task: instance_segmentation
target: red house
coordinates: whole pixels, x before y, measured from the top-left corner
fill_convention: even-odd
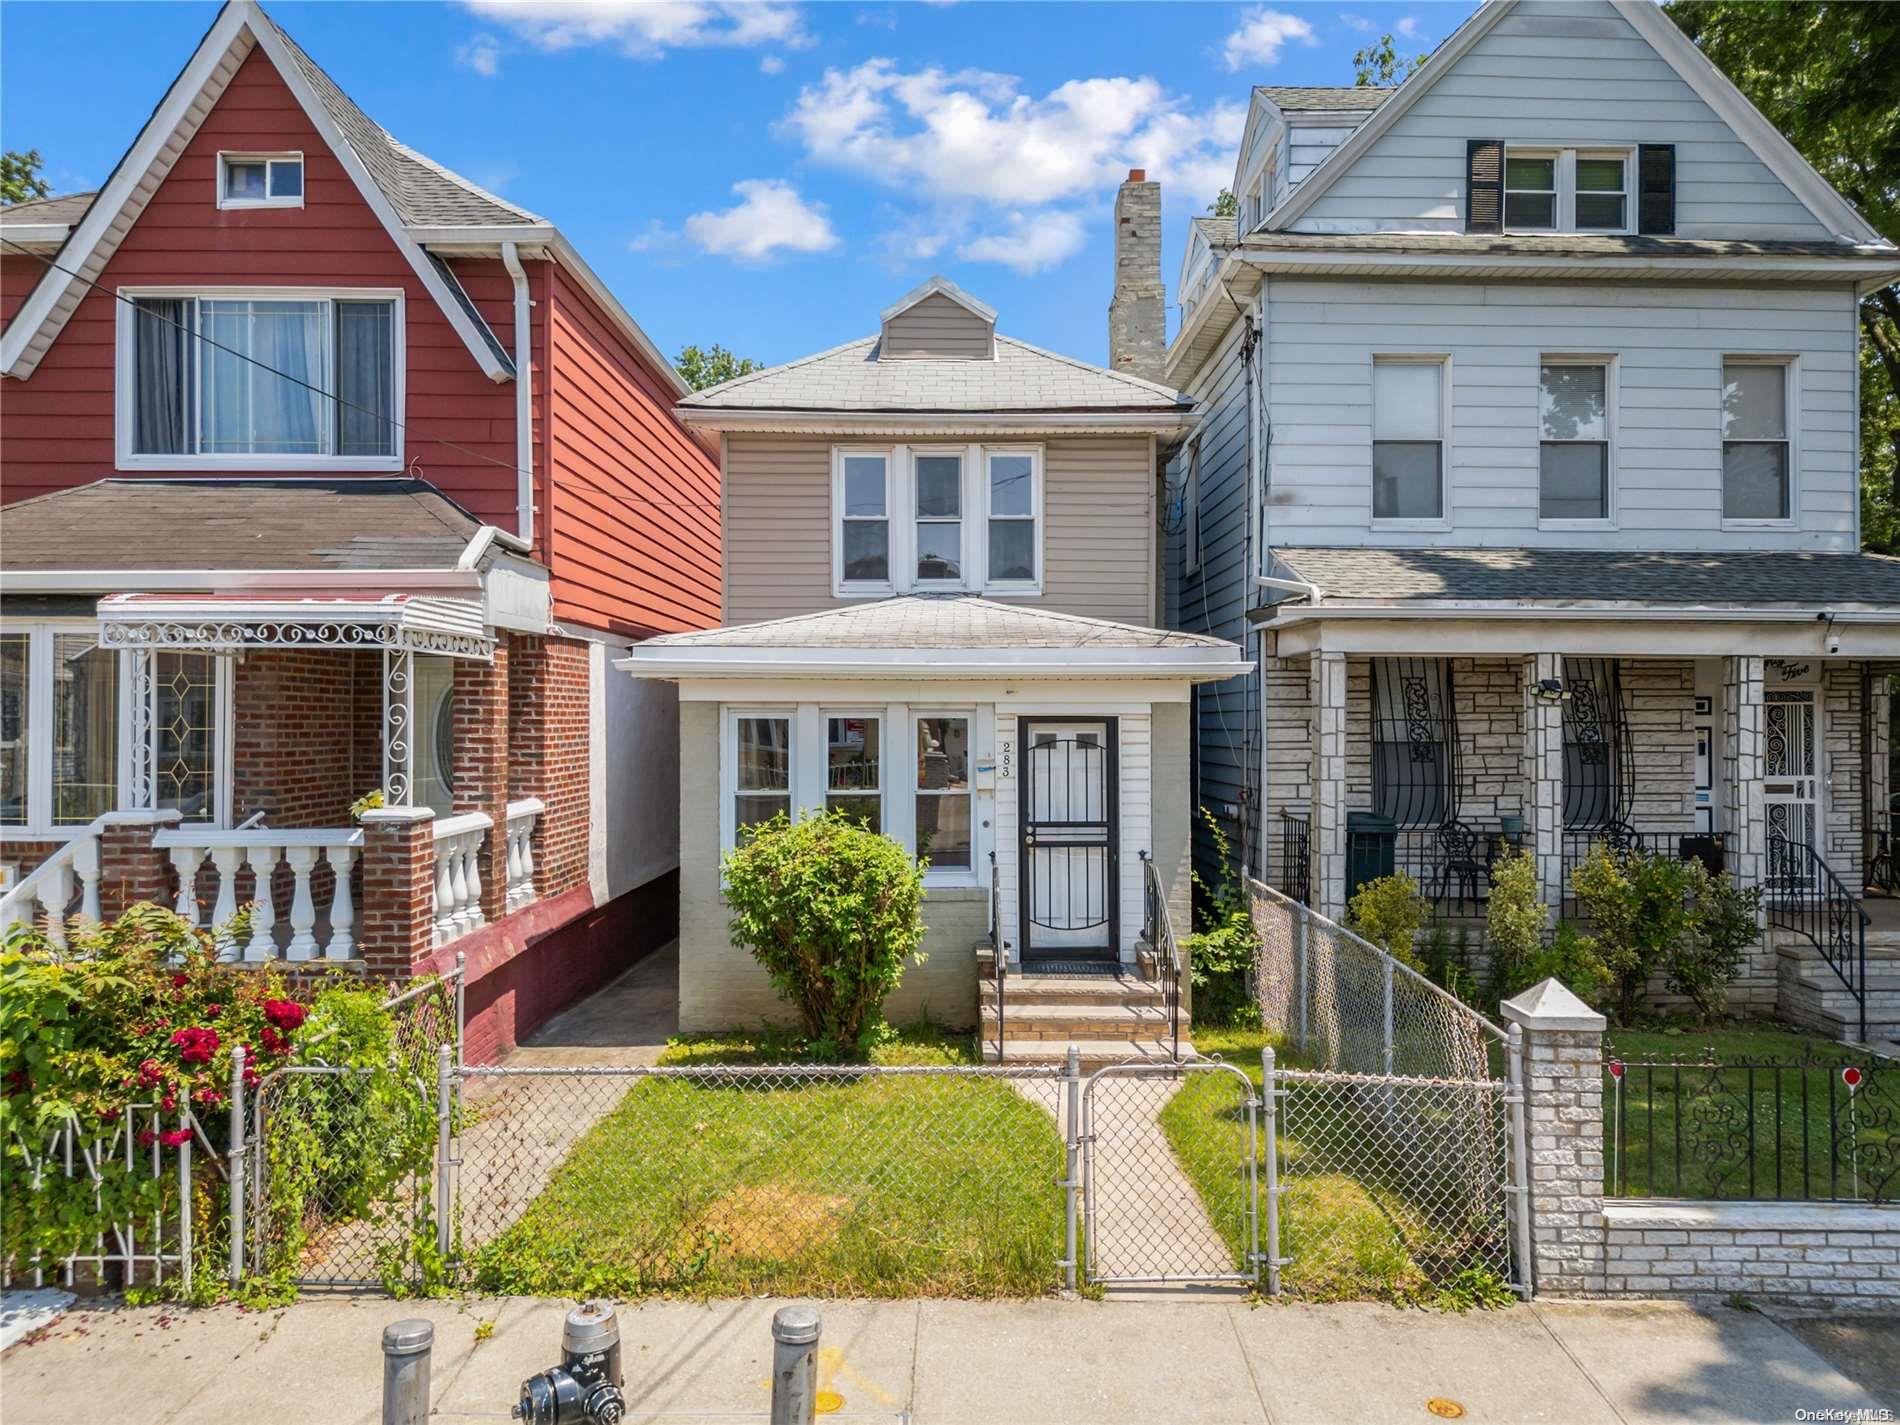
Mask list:
[[[611,674],[610,661],[636,640],[719,622],[720,542],[717,459],[671,413],[684,383],[554,224],[486,192],[403,145],[376,124],[254,3],[233,0],[216,20],[100,191],[0,209],[0,809],[1,924],[39,916],[59,935],[66,917],[158,898],[212,926],[255,899],[260,909],[231,959],[347,962],[377,976],[405,977],[467,961],[471,1056],[490,1054],[675,931],[677,894],[677,713],[669,691]],[[384,806],[352,818],[352,803],[374,791]]]

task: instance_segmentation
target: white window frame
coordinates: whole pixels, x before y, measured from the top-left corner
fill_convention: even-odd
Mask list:
[[[1543,366],[1602,366],[1605,370],[1605,516],[1598,518],[1549,518],[1542,514],[1541,449],[1544,442],[1540,413],[1538,419],[1538,457],[1536,499],[1539,529],[1558,531],[1593,530],[1615,530],[1618,526],[1618,419],[1619,371],[1616,356],[1609,354],[1544,353],[1539,358],[1539,390],[1541,399],[1541,370]]]
[[[309,171],[302,151],[249,152],[243,151],[220,151],[217,156],[215,205],[220,209],[304,208]],[[232,197],[228,194],[228,170],[232,164],[260,164],[266,165],[265,197],[256,199]],[[296,196],[271,196],[271,168],[276,164],[295,162],[304,173]]]
[[[1715,371],[1716,394],[1715,415],[1717,442],[1717,497],[1722,526],[1725,530],[1795,529],[1799,519],[1801,485],[1799,476],[1800,458],[1799,415],[1801,386],[1799,357],[1785,353],[1749,353],[1727,352],[1719,356]],[[1779,366],[1783,372],[1784,414],[1784,442],[1787,448],[1787,517],[1777,518],[1728,517],[1726,513],[1726,470],[1725,447],[1729,443],[1723,427],[1721,393],[1725,383],[1722,371],[1729,365]],[[1737,443],[1764,443],[1744,440]]]
[[[878,785],[875,795],[879,805],[878,826],[880,833],[891,834],[891,768],[890,709],[884,705],[840,705],[820,704],[817,711],[818,757],[818,809],[828,809],[831,796],[864,797],[866,793],[849,789],[833,789],[829,783],[829,756],[828,721],[835,718],[877,721],[879,726],[877,767]]]
[[[1626,142],[1558,142],[1525,140],[1505,142],[1500,207],[1501,226],[1504,233],[1590,235],[1628,235],[1635,232],[1637,192],[1634,184],[1636,145]],[[1580,159],[1621,159],[1624,169],[1624,221],[1623,226],[1579,228],[1576,219],[1576,162]],[[1508,164],[1512,158],[1554,158],[1555,201],[1553,207],[1554,226],[1526,226],[1509,222],[1509,196],[1511,192],[1541,192],[1546,190],[1512,189],[1508,186]]]
[[[216,653],[205,648],[152,649],[153,669],[150,704],[144,719],[149,740],[146,761],[152,770],[152,799],[156,805],[158,772],[157,749],[160,728],[157,712],[158,687],[157,660],[163,653],[209,654],[213,661],[215,727],[213,753],[213,816],[209,820],[184,823],[189,827],[205,830],[229,829],[233,822],[235,734],[235,667],[238,655]],[[134,793],[130,783],[130,693],[122,696],[121,711],[128,719],[121,733],[121,805]],[[135,681],[132,650],[122,653],[120,676],[122,689]]]
[[[972,453],[980,448],[959,444],[915,445],[906,447],[904,498],[907,507],[905,527],[906,554],[903,575],[897,579],[905,588],[927,592],[962,591],[971,584],[971,473]],[[925,579],[917,573],[921,542],[918,537],[918,526],[925,518],[918,512],[917,489],[919,460],[928,457],[955,458],[959,463],[958,493],[959,561],[960,575],[953,579]],[[948,522],[933,517],[929,523]]]
[[[915,809],[922,797],[964,796],[968,799],[971,811],[971,863],[968,868],[931,866],[924,874],[925,885],[968,886],[984,883],[978,869],[984,856],[982,815],[979,811],[977,777],[979,723],[974,706],[932,706],[911,708],[907,721],[905,779],[906,801],[910,802],[909,831],[906,847],[914,858],[918,854],[916,829],[918,822]],[[970,763],[968,791],[960,793],[922,792],[916,786],[921,721],[929,718],[956,718],[967,722]]]
[[[114,380],[115,468],[120,471],[176,471],[239,470],[256,473],[285,472],[400,472],[405,469],[406,327],[405,296],[400,288],[357,288],[174,286],[136,286],[117,288]],[[132,303],[139,298],[288,301],[381,301],[393,303],[391,352],[393,449],[389,456],[367,456],[215,453],[157,454],[135,452],[136,309]],[[202,363],[203,343],[194,337],[192,346],[194,369]]]
[[[737,727],[741,719],[783,719],[787,726],[787,813],[794,821],[801,813],[798,779],[799,769],[799,720],[795,706],[779,704],[750,705],[728,704],[722,707],[720,774],[720,819],[722,851],[729,852],[737,846],[736,798],[739,793],[737,773],[738,765]]]
[[[1382,531],[1447,531],[1453,526],[1452,476],[1453,464],[1453,359],[1448,352],[1378,351],[1371,353],[1368,368],[1368,424],[1366,506],[1370,529]],[[1440,515],[1436,517],[1380,517],[1376,515],[1376,478],[1374,460],[1377,423],[1376,369],[1379,365],[1428,364],[1440,366]]]
[[[4,633],[28,636],[27,736],[28,740],[27,823],[0,827],[0,842],[69,837],[88,823],[55,822],[49,817],[53,801],[54,686],[53,652],[58,634],[100,635],[100,624],[88,619],[5,620]],[[115,757],[117,792],[114,810],[124,807],[130,789],[131,668],[126,654],[118,657],[117,717]]]
[[[833,596],[840,599],[885,598],[912,592],[976,592],[999,598],[1040,596],[1044,590],[1046,563],[1045,479],[1046,447],[1039,443],[938,443],[842,444],[831,447],[830,540]],[[916,576],[915,458],[922,455],[955,453],[962,457],[962,532],[963,574],[960,580],[920,580]],[[989,456],[994,455],[1027,455],[1031,461],[1031,514],[1025,518],[1033,521],[1036,577],[1030,581],[994,580],[989,577]],[[889,526],[890,579],[882,581],[848,580],[844,577],[844,459],[868,455],[885,458],[886,519]]]

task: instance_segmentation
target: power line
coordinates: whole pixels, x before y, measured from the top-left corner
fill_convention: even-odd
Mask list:
[[[222,343],[182,322],[139,305],[135,299],[124,296],[40,253],[34,252],[12,239],[0,237],[0,243],[71,278],[150,319],[158,320],[180,331],[187,338],[223,352],[295,386],[300,387],[342,408],[364,414],[402,434],[404,439],[435,444],[454,451],[470,459],[533,478],[533,471],[523,471],[518,465],[396,420],[391,414],[351,402],[304,379],[281,370],[249,354]],[[720,509],[719,501],[676,501],[629,495],[605,489],[584,476],[582,482],[605,498],[632,505],[667,508]]]

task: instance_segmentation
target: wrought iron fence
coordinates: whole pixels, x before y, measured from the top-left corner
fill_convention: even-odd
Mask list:
[[[1771,925],[1806,938],[1857,1001],[1858,1041],[1866,1044],[1866,938],[1869,921],[1860,897],[1847,886],[1811,844],[1770,835],[1767,841],[1767,914]]]
[[[1006,1000],[1007,945],[1002,935],[1001,875],[995,852],[989,853],[990,877],[989,931],[995,1015],[995,1060],[1000,1063],[1004,1057]]]
[[[1279,889],[1295,902],[1304,905],[1310,901],[1310,826],[1307,816],[1283,810],[1280,814],[1280,849],[1277,884]]]
[[[1561,915],[1574,919],[1587,913],[1574,888],[1574,873],[1601,847],[1619,855],[1632,853],[1701,861],[1712,874],[1726,869],[1726,833],[1693,833],[1675,829],[1637,829],[1619,822],[1600,827],[1563,829],[1560,840],[1560,862],[1562,885]]]
[[[1610,1060],[1604,1068],[1606,1189],[1613,1197],[1890,1202],[1900,1198],[1900,1063],[1877,1055],[1851,1055],[1811,1049],[1799,1059],[1683,1062]]]

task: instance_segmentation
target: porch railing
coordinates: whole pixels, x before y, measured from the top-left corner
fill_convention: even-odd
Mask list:
[[[110,818],[102,815],[85,827],[55,853],[0,896],[0,936],[16,924],[32,924],[42,918],[48,942],[60,950],[66,947],[65,925],[68,915],[75,913],[97,920],[100,916],[101,836]]]
[[[1310,826],[1307,816],[1282,810],[1280,814],[1280,845],[1277,889],[1297,903],[1304,905],[1309,903],[1310,851]]]
[[[252,827],[226,831],[183,825],[156,833],[152,844],[167,853],[179,879],[175,911],[190,924],[214,931],[220,958],[231,961],[312,960],[348,961],[357,958],[356,911],[351,875],[365,838],[361,828],[279,829]],[[241,944],[230,926],[240,907],[251,908],[250,927]],[[281,921],[278,914],[279,864],[287,867],[288,891],[287,912]],[[319,908],[319,868],[327,866],[329,885]]]
[[[507,810],[506,837],[508,879],[506,909],[511,912],[534,901],[536,897],[532,843],[533,834],[545,809],[544,804],[538,797],[509,802]]]
[[[1480,822],[1458,818],[1439,825],[1383,830],[1354,829],[1347,832],[1347,897],[1361,884],[1385,876],[1403,873],[1416,883],[1422,896],[1441,913],[1482,914],[1489,895],[1491,866],[1499,851],[1514,844],[1504,833],[1502,822]]]
[[[1810,844],[1770,835],[1767,842],[1767,913],[1770,925],[1808,939],[1857,1002],[1858,1042],[1866,1044],[1866,939],[1869,919],[1858,897]]]
[[[476,812],[437,819],[433,824],[435,862],[433,942],[440,947],[486,924],[482,906],[481,853],[494,822],[487,814]]]
[[[1164,889],[1152,857],[1145,851],[1140,853],[1144,876],[1144,918],[1143,937],[1155,958],[1157,975],[1162,985],[1168,1014],[1172,1058],[1180,1059],[1180,1001],[1183,970],[1180,948],[1174,934]]]

